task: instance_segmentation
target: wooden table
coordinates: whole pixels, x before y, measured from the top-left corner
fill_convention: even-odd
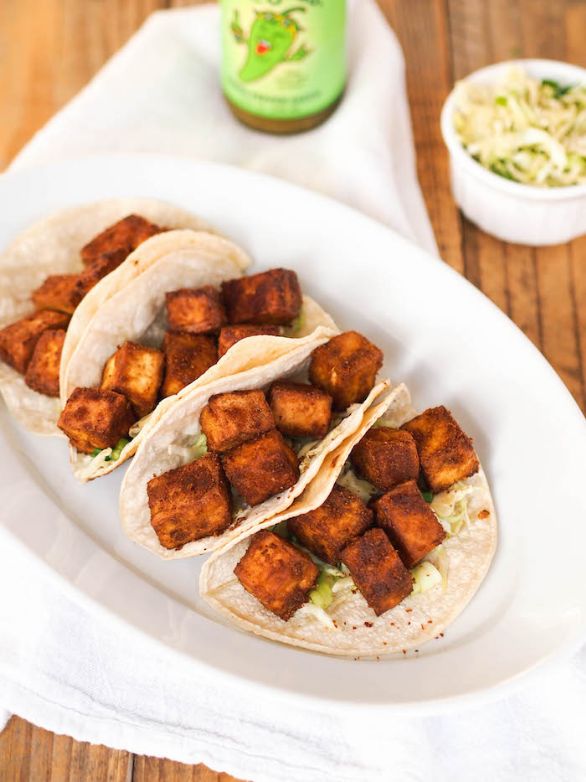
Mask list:
[[[583,409],[586,402],[586,236],[567,245],[538,249],[509,245],[487,236],[465,220],[456,208],[449,187],[446,152],[440,137],[439,120],[440,107],[454,80],[488,63],[521,56],[560,59],[586,66],[586,0],[379,0],[384,13],[400,38],[406,57],[409,94],[418,158],[419,177],[443,259],[479,287],[521,327],[551,362]],[[0,168],[4,168],[38,128],[89,80],[109,56],[121,46],[154,9],[194,3],[171,0],[2,0],[0,7]],[[205,782],[234,779],[199,766],[189,766],[81,743],[40,729],[14,717],[0,738],[0,779],[55,782],[87,780],[93,782]]]

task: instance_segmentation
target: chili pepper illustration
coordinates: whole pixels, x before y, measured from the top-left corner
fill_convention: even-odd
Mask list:
[[[238,12],[236,11],[231,25],[231,29],[237,42],[247,44],[248,49],[247,58],[239,73],[240,79],[245,82],[255,81],[270,73],[277,65],[287,62],[300,61],[311,53],[303,44],[295,51],[291,51],[298,34],[303,29],[291,15],[295,12],[306,12],[304,7],[294,7],[280,13],[275,13],[271,11],[257,11],[247,39],[240,23]]]

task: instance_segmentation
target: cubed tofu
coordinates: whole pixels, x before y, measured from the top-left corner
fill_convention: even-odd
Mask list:
[[[58,426],[68,437],[75,448],[80,452],[89,453],[96,449],[102,449],[115,446],[121,438],[127,437],[130,428],[136,419],[132,406],[124,396],[112,391],[93,388],[76,388],[69,397],[58,421]]]
[[[413,580],[409,571],[404,565],[383,530],[373,527],[343,549],[341,556],[342,561],[348,568],[357,587],[376,614],[380,615],[393,608],[412,592]]]
[[[100,388],[104,390],[110,390],[124,395],[132,405],[139,419],[153,411],[156,404],[163,377],[164,363],[164,354],[159,350],[130,342],[125,342],[107,361],[104,367]]]
[[[212,337],[185,333],[167,332],[164,337],[163,346],[166,362],[165,376],[161,392],[163,398],[177,393],[202,375],[217,362],[217,349],[215,341]]]
[[[445,539],[445,531],[418,488],[414,479],[397,486],[384,494],[373,503],[377,525],[384,530],[397,550],[406,568],[412,568]]]
[[[206,435],[208,448],[215,452],[225,452],[241,444],[275,428],[275,423],[271,411],[264,394],[261,390],[244,390],[215,395],[211,397],[201,413],[200,422],[202,432]]]
[[[353,330],[336,336],[313,351],[309,371],[309,378],[312,383],[333,396],[335,410],[343,410],[354,403],[363,401],[374,386],[376,376],[383,364],[383,353],[365,337]]]
[[[59,380],[61,355],[66,333],[64,329],[50,330],[43,332],[36,345],[25,375],[25,383],[32,389],[42,394],[52,397],[59,397]]]
[[[49,329],[66,329],[69,321],[69,315],[50,310],[40,310],[9,325],[0,330],[0,358],[20,373],[24,374],[30,361],[36,345],[43,332]]]
[[[287,520],[289,531],[307,548],[323,560],[334,565],[339,563],[341,550],[372,525],[373,512],[354,494],[343,486],[335,485],[332,491],[321,506],[307,513]]]
[[[299,478],[299,469],[296,453],[287,445],[279,431],[274,430],[246,442],[222,455],[222,462],[228,479],[233,487],[248,505],[255,506],[272,496],[293,486]]]
[[[228,326],[224,327],[220,330],[218,344],[218,353],[219,357],[223,356],[233,345],[239,341],[248,337],[262,335],[278,336],[282,333],[280,327],[271,325],[259,326],[248,324],[240,324],[242,325]]]
[[[269,399],[276,426],[285,436],[301,438],[305,437],[314,438],[323,438],[329,430],[331,418],[332,400],[330,395],[312,385],[292,382],[276,382],[271,387],[269,393]]]
[[[222,283],[222,289],[228,320],[232,324],[246,323],[283,325],[289,323],[298,316],[302,305],[302,294],[296,273],[290,270],[278,268],[254,275],[242,277]]]
[[[308,600],[308,595],[315,585],[320,571],[309,556],[273,532],[267,530],[263,530],[252,536],[246,552],[233,571],[246,591],[256,598],[265,608],[286,621]]]
[[[115,252],[102,255],[87,265],[84,270],[80,275],[88,290],[103,278],[109,274],[120,265],[126,256],[125,253]]]
[[[232,519],[230,492],[219,458],[213,454],[206,454],[200,459],[152,478],[147,485],[147,491],[152,525],[162,546],[168,549],[179,549],[187,543],[211,536],[218,535],[230,526]]]
[[[219,290],[210,285],[207,285],[197,289],[181,289],[166,293],[166,307],[168,326],[172,330],[197,334],[204,334],[217,332],[225,323],[226,317]]]
[[[438,493],[448,488],[458,481],[475,474],[479,468],[479,462],[474,450],[471,438],[464,433],[447,408],[440,406],[425,411],[404,425],[402,429],[411,433],[415,440],[423,474],[428,485],[433,493]]]
[[[107,228],[95,237],[81,249],[81,257],[84,264],[91,263],[104,254],[116,253],[117,257],[122,260],[147,239],[165,230],[138,215],[131,214]]]
[[[32,299],[37,309],[51,309],[71,315],[91,287],[91,283],[80,274],[67,274],[63,275],[50,275],[32,294]]]
[[[405,481],[418,478],[420,466],[416,445],[412,436],[406,431],[392,429],[388,427],[376,427],[367,431],[363,438],[354,448],[351,454],[351,462],[359,476],[368,481],[382,491],[386,491]]]

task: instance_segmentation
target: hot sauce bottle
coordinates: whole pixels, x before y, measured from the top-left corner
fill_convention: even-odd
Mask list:
[[[222,62],[221,80],[224,94],[235,116],[244,123],[258,130],[275,133],[292,133],[311,129],[329,117],[341,100],[346,82],[346,0],[221,0]]]

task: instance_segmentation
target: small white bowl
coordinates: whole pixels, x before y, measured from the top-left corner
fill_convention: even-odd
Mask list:
[[[506,241],[536,246],[564,243],[586,232],[586,185],[546,188],[535,187],[508,180],[486,169],[466,152],[456,134],[453,123],[453,114],[455,107],[454,91],[452,90],[443,107],[441,117],[442,136],[449,150],[453,196],[464,214],[486,232]],[[549,78],[564,84],[575,83],[586,83],[586,69],[558,61],[526,59],[499,63],[473,72],[465,80],[481,83],[494,83],[512,65],[521,66],[531,76],[538,79]]]

